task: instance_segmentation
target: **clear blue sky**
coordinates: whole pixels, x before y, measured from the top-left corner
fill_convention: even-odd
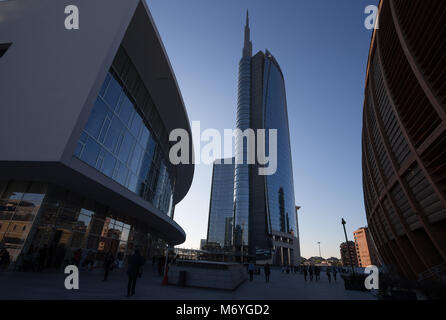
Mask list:
[[[339,256],[339,245],[344,239],[341,218],[346,219],[349,239],[353,238],[352,232],[366,223],[362,189],[361,148],[362,111],[365,75],[369,46],[372,32],[364,27],[366,5],[376,5],[379,0],[229,0],[225,1],[209,0],[147,0],[148,4],[165,46],[180,87],[191,122],[200,120],[202,128],[232,129],[235,125],[238,62],[241,57],[246,8],[249,8],[251,31],[254,52],[267,49],[275,56],[282,68],[286,83],[293,163],[296,204],[302,206],[299,216],[299,227],[302,257],[318,256],[317,240],[321,242],[321,250],[324,257]],[[186,242],[179,247],[198,248],[201,239],[206,238],[211,183],[212,165],[197,165],[192,186],[187,196],[176,208],[175,219],[184,229],[187,235]]]

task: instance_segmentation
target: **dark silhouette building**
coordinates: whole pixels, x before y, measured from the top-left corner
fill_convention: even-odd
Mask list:
[[[363,120],[362,149],[363,183],[365,204],[369,229],[384,263],[407,278],[414,279],[439,278],[446,273],[446,62],[446,1],[381,0],[379,7],[379,29],[375,30],[371,42],[366,81]]]

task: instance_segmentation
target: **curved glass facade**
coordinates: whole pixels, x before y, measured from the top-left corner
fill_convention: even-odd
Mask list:
[[[137,104],[130,91],[116,72],[112,69],[107,75],[86,125],[80,138],[75,152],[75,156],[127,188],[152,204],[163,212],[171,216],[173,191],[173,175],[169,174],[168,165],[168,160],[162,147],[155,135],[152,123],[148,123],[142,115],[142,107]],[[152,107],[152,114],[156,112]],[[141,81],[139,87],[143,86]],[[131,74],[130,70],[127,74]]]
[[[249,166],[247,163],[247,143],[244,143],[244,139],[243,135],[236,135],[235,158],[234,196],[235,215],[234,232],[234,237],[233,241],[235,246],[247,246],[249,237]],[[251,57],[243,57],[239,64],[238,100],[236,127],[242,131],[250,128],[251,79]],[[239,150],[242,143],[243,149]]]
[[[265,60],[264,83],[264,95],[265,129],[277,129],[277,171],[272,175],[266,176],[267,214],[270,232],[277,231],[288,233],[297,234],[297,225],[295,211],[295,203],[293,178],[290,143],[285,86],[283,78],[280,70],[272,58],[267,55]],[[269,136],[267,133],[266,146],[269,146]]]

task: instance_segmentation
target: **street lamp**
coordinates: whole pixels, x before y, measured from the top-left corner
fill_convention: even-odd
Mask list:
[[[343,226],[344,231],[346,240],[347,249],[350,261],[353,275],[355,274],[354,268],[353,266],[351,254],[349,246],[349,244],[348,240],[345,226],[346,222],[342,217],[342,222],[341,222]]]

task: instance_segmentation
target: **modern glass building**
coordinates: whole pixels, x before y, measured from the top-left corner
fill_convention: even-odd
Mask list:
[[[363,186],[368,225],[371,234],[384,263],[406,278],[422,280],[443,278],[446,274],[446,83],[446,26],[445,21],[446,1],[433,1],[381,0],[379,7],[379,29],[375,30],[372,38],[367,71],[363,119],[362,148]]]
[[[234,173],[235,171],[234,158],[229,159],[221,159],[214,161],[213,169],[211,193],[209,213],[207,239],[207,246],[210,246],[218,248],[230,248],[232,244],[233,214],[234,208],[233,196],[234,192]]]
[[[30,261],[35,259],[40,267],[57,267],[76,258],[76,252],[81,252],[81,260],[90,255],[99,262],[108,251],[123,260],[137,247],[144,256],[153,255],[166,244],[175,245],[185,241],[185,233],[173,219],[176,204],[184,198],[191,185],[194,169],[192,164],[171,165],[168,156],[170,147],[169,132],[180,127],[190,133],[190,125],[183,101],[170,63],[146,3],[139,0],[125,0],[70,1],[71,5],[82,5],[82,16],[78,30],[65,30],[63,18],[64,7],[54,2],[17,0],[0,3],[2,18],[0,22],[0,94],[1,98],[0,125],[0,249],[6,249],[10,258],[10,269],[31,268]]]
[[[238,260],[254,259],[259,260],[269,260],[275,264],[296,264],[300,257],[298,237],[297,219],[294,195],[293,177],[286,96],[284,78],[278,63],[268,50],[259,52],[252,57],[252,44],[250,40],[249,18],[247,14],[246,20],[243,56],[239,64],[238,101],[236,127],[242,131],[250,128],[254,130],[261,129],[277,129],[277,170],[274,174],[267,176],[258,175],[259,164],[248,164],[246,139],[240,135],[236,137],[236,157],[234,188],[234,220],[233,243]],[[267,132],[266,147],[267,155],[269,142]],[[242,142],[244,148],[237,148]]]

